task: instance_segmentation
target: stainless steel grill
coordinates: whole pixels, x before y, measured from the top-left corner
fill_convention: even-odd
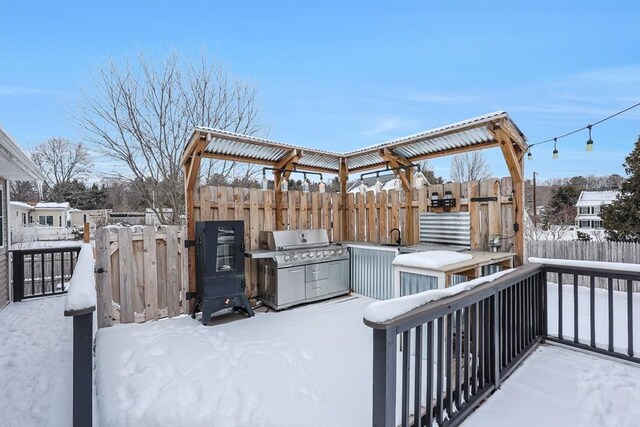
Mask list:
[[[278,310],[299,304],[328,298],[349,293],[349,254],[347,248],[337,244],[330,243],[325,229],[306,229],[304,230],[261,231],[259,237],[260,250],[247,252],[247,256],[257,258],[259,275],[258,282],[259,297],[267,305]]]

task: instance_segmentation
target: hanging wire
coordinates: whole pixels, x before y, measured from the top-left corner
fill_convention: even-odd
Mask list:
[[[640,102],[615,113],[598,121],[591,124],[556,137],[545,140],[528,145],[529,148],[534,146],[543,144],[551,142],[554,142],[554,146],[556,144],[558,139],[561,139],[587,129],[591,130],[592,127],[611,119],[630,110],[640,106]]]

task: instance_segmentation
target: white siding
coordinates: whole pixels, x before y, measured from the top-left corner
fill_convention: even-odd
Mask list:
[[[8,227],[8,214],[7,203],[8,205],[7,181],[1,178],[0,179],[0,189],[2,190],[2,194],[0,202],[0,209],[2,209],[2,230],[3,228],[2,242],[0,242],[0,308],[4,307],[9,301],[9,278],[8,239],[9,230]]]

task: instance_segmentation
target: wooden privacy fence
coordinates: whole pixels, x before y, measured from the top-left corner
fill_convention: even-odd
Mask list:
[[[581,260],[640,264],[640,243],[616,242],[608,241],[602,242],[580,241],[526,241],[526,251],[527,257],[532,257],[556,259]],[[614,290],[626,291],[626,281],[614,279]],[[595,281],[596,287],[606,289],[608,285],[605,278],[597,277]],[[588,277],[578,276],[578,284],[585,287],[590,285]],[[549,273],[548,280],[557,282],[557,274]],[[635,282],[633,286],[633,292],[640,292],[640,283]],[[572,277],[565,277],[563,283],[572,284]]]
[[[182,236],[186,236],[186,227],[162,226],[157,229],[153,226],[135,226],[133,227],[103,227],[96,230],[96,283],[97,293],[98,327],[111,326],[113,322],[127,323],[140,322],[166,317],[172,317],[187,312],[186,295],[188,288],[188,259]]]
[[[283,216],[288,228],[325,228],[333,241],[356,241],[380,243],[390,243],[389,231],[394,228],[400,228],[403,242],[419,242],[419,214],[423,212],[469,212],[471,219],[471,247],[475,250],[489,250],[487,238],[491,235],[503,235],[503,251],[513,250],[514,220],[512,194],[513,188],[511,178],[432,185],[413,190],[410,195],[402,191],[391,190],[387,192],[348,195],[344,207],[341,195],[336,193],[305,193],[297,191],[289,191],[284,195]],[[202,186],[195,190],[194,212],[195,220],[245,220],[245,244],[248,249],[258,249],[259,230],[276,230],[275,199],[275,190]],[[247,258],[246,262],[247,280],[247,292],[250,298],[257,297],[257,268]],[[450,208],[432,207],[429,196],[436,191],[441,199],[445,191],[450,191],[456,200],[455,206]],[[407,234],[405,210],[409,202],[413,206],[414,224],[412,240]],[[347,235],[342,235],[342,208],[347,209]]]

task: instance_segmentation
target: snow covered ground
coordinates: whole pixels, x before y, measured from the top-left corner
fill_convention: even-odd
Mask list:
[[[71,394],[72,390],[72,319],[64,316],[65,295],[12,303],[0,312],[0,426],[7,427],[48,426],[54,427],[71,426],[72,414]]]
[[[463,427],[527,427],[556,426],[607,427],[637,427],[640,419],[640,367],[613,361],[583,353],[554,346],[542,345],[503,383],[501,388],[497,391],[485,402],[463,423]]]

